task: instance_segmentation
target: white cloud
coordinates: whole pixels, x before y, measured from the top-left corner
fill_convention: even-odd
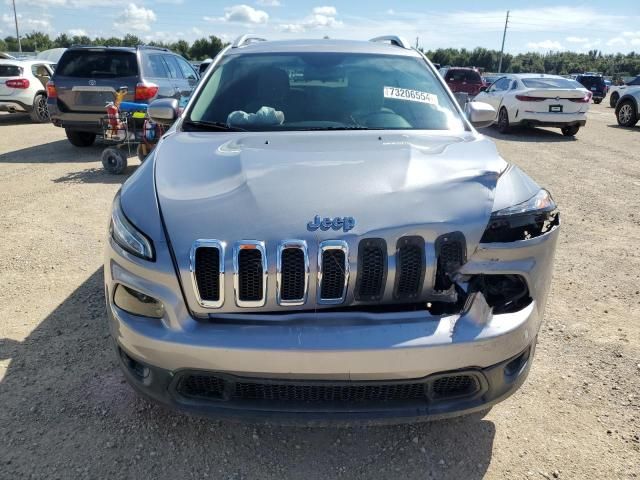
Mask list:
[[[331,6],[320,6],[322,7],[317,7],[313,8],[312,13],[316,15],[319,15],[335,17],[337,15],[337,11],[335,7]]]
[[[139,31],[147,32],[151,31],[152,25],[157,19],[156,15],[153,10],[143,7],[139,7],[132,3],[130,3],[116,19],[114,26],[120,30],[125,32],[132,33],[141,32]]]
[[[237,5],[225,8],[225,13],[223,19],[228,22],[235,22],[251,24],[263,24],[268,22],[269,16],[267,12],[259,10],[247,5],[241,4],[243,5]]]
[[[298,22],[287,24],[281,24],[278,28],[282,31],[290,33],[301,33],[309,30],[323,28],[321,29],[336,28],[343,26],[343,22],[336,19],[337,11],[335,7],[331,6],[313,7],[311,14]]]
[[[606,42],[607,46],[616,47],[626,46],[627,42],[623,37],[615,37]]]
[[[545,40],[538,42],[531,42],[527,43],[527,47],[532,49],[539,50],[562,50],[565,48],[557,41]]]
[[[279,0],[257,0],[255,4],[266,7],[276,7],[281,6],[281,4]]]
[[[25,17],[21,14],[18,14],[18,20],[21,31],[21,35],[24,33],[29,33],[33,31],[43,31],[48,33],[52,31],[52,26],[49,20],[45,18],[40,19],[36,18]],[[4,14],[2,16],[2,22],[11,28],[14,24],[14,15]]]
[[[575,43],[582,44],[590,42],[588,41],[590,40],[586,37],[582,37],[570,36],[568,37],[566,37],[566,41],[570,43]]]
[[[394,9],[388,9],[386,12],[387,15],[395,15],[395,13],[396,13]]]
[[[68,34],[72,36],[88,36],[88,34],[86,30],[79,28],[75,28],[77,29],[70,29],[68,30]]]

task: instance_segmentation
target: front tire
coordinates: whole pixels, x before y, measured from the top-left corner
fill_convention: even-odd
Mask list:
[[[562,133],[564,136],[571,137],[575,136],[578,132],[580,128],[579,126],[566,126],[561,128]]]
[[[635,104],[634,105],[633,101],[628,99],[623,101],[616,106],[616,117],[619,125],[625,127],[631,127],[635,126],[638,121],[638,117]]]
[[[602,101],[602,99],[595,99],[593,100],[594,104],[600,104]]]
[[[101,158],[103,166],[108,173],[116,175],[122,174],[127,169],[127,155],[123,150],[113,147],[108,147],[103,152]]]
[[[47,97],[43,94],[37,94],[34,99],[33,105],[30,114],[31,120],[36,123],[46,123],[50,121],[50,119],[47,104]]]
[[[610,107],[615,108],[619,99],[619,94],[616,92],[615,92],[611,94],[610,99]]]
[[[506,135],[509,131],[509,121],[507,109],[503,107],[499,110],[497,126],[499,132]]]
[[[68,141],[73,145],[79,147],[87,147],[92,146],[96,138],[96,134],[92,133],[73,130],[67,128],[65,131]]]

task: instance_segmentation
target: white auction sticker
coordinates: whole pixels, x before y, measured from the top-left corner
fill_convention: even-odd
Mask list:
[[[390,98],[436,105],[438,104],[438,99],[436,95],[430,93],[408,89],[400,88],[396,87],[384,86],[384,98]]]

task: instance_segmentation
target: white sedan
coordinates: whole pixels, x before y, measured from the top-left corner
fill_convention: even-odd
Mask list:
[[[586,125],[586,117],[592,94],[576,81],[559,76],[542,74],[510,74],[502,77],[492,84],[490,88],[476,96],[474,100],[487,103],[494,107],[497,113],[495,123],[501,133],[506,133],[510,127],[518,125],[525,126],[559,127],[565,136],[574,136],[578,131],[580,127]]]

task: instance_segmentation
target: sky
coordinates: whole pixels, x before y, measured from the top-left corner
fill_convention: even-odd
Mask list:
[[[372,0],[328,1],[284,0],[16,0],[21,35],[37,29],[56,37],[59,33],[108,37],[133,33],[145,40],[172,41],[183,39],[189,41],[212,34],[229,42],[242,33],[255,33],[270,39],[305,38],[321,38],[326,35],[332,38],[366,39],[385,34],[400,35],[428,50],[443,47],[500,49],[506,13],[510,11],[505,50],[511,53],[558,50],[585,51],[597,49],[606,53],[640,51],[640,0],[618,0],[578,2],[540,0],[532,1],[459,0],[452,1],[410,0],[394,1]],[[11,0],[0,0],[0,37],[15,35]]]

